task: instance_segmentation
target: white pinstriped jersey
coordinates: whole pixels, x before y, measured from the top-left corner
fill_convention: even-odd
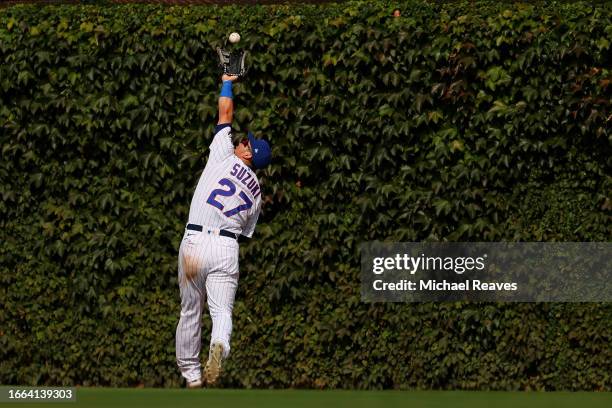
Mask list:
[[[210,146],[210,154],[206,165],[201,175],[192,200],[189,215],[189,223],[201,225],[207,227],[222,229],[249,237],[253,234],[261,208],[261,192],[259,182],[255,173],[234,154],[234,147],[231,140],[231,127],[227,126],[223,128],[216,133]]]

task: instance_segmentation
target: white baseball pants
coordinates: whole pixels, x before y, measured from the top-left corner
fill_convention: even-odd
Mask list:
[[[235,239],[218,235],[218,230],[209,233],[206,228],[203,232],[186,230],[179,249],[178,274],[181,302],[181,311],[176,333],[176,355],[177,363],[183,377],[190,381],[201,379],[201,366],[199,357],[201,349],[201,317],[206,298],[212,321],[211,345],[218,342],[223,345],[225,357],[229,356],[232,327],[232,312],[239,276],[238,260],[239,246]]]

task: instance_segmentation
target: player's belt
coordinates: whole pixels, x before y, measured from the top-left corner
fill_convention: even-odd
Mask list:
[[[234,239],[238,239],[238,235],[229,231],[222,229],[220,230],[219,231],[219,235],[222,236],[229,237]],[[187,224],[186,229],[200,232],[204,231],[204,227],[200,225],[194,224]],[[211,229],[212,230],[207,230],[208,233],[211,233],[215,231]]]

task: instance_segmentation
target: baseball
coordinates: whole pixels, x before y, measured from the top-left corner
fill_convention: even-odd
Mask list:
[[[232,43],[237,43],[239,42],[241,38],[239,34],[235,32],[234,32],[229,35],[229,41]]]

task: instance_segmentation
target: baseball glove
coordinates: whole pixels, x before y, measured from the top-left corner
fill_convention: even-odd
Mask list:
[[[245,75],[247,71],[245,64],[246,56],[248,52],[242,50],[231,52],[224,50],[220,48],[216,48],[217,53],[219,58],[219,65],[223,73],[229,75],[241,77]]]

